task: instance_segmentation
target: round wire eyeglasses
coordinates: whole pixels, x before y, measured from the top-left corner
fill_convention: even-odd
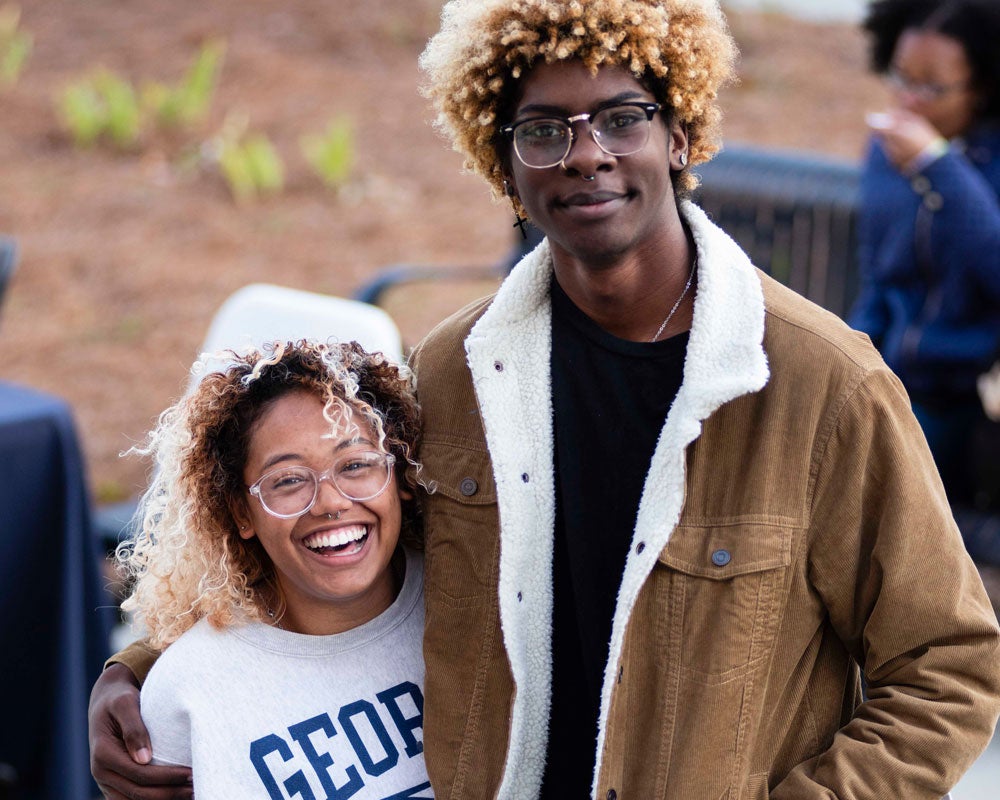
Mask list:
[[[297,465],[280,467],[265,474],[256,482],[248,487],[249,493],[257,498],[266,512],[279,519],[292,519],[305,514],[312,508],[318,497],[320,483],[326,479],[347,499],[357,502],[361,502],[373,499],[381,494],[389,484],[396,459],[392,454],[374,451],[365,451],[351,454],[340,459],[329,469],[321,473],[304,466]]]

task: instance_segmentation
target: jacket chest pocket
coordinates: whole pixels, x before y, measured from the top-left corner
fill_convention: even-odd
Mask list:
[[[420,460],[423,465],[421,478],[430,491],[422,493],[426,549],[425,562],[426,590],[447,602],[460,604],[496,592],[497,555],[499,542],[499,525],[496,492],[491,463],[484,445],[425,440],[420,450]]]
[[[785,527],[755,524],[738,524],[721,526],[679,526],[660,555],[657,579],[665,584],[659,594],[668,605],[663,611],[670,622],[671,640],[680,650],[674,655],[689,680],[716,683],[740,677],[751,665],[770,653],[783,606],[791,555],[793,529]]]

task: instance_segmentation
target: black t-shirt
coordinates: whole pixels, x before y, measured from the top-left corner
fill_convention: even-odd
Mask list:
[[[608,334],[576,307],[553,278],[552,285],[552,382],[555,442],[556,510],[553,576],[554,589],[552,698],[548,752],[542,794],[546,798],[589,797],[594,764],[600,699],[615,606],[646,475],[664,421],[681,383],[688,333],[654,343],[635,343]]]

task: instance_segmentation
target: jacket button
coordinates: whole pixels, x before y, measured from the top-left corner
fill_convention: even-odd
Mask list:
[[[478,484],[476,480],[470,477],[466,477],[460,482],[459,489],[463,496],[469,497],[475,494],[478,490]]]
[[[924,206],[931,211],[939,211],[943,206],[943,197],[937,192],[932,191],[925,194],[923,202]]]
[[[639,542],[636,548],[637,553],[640,554],[644,551],[645,547],[646,546],[644,542]]]
[[[912,179],[911,184],[912,189],[917,193],[922,195],[929,191],[931,187],[929,179],[922,175],[918,175]]]
[[[521,474],[521,478],[522,482],[527,483],[529,482],[530,478],[529,474],[526,472]]]
[[[725,549],[718,549],[712,553],[711,558],[713,564],[719,567],[726,566],[731,560],[731,555],[729,551]]]
[[[494,367],[497,372],[503,372],[504,368],[504,364],[500,361],[496,361],[494,364]]]
[[[606,796],[607,800],[617,800],[617,794],[614,788],[609,789]]]

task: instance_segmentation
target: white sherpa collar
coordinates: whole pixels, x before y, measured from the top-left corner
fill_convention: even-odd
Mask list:
[[[551,348],[551,309],[549,297],[552,263],[547,241],[520,262],[504,282],[492,304],[470,332],[465,344],[496,480],[501,532],[498,594],[503,635],[515,685],[507,760],[498,798],[524,798],[538,795],[545,761],[551,681],[552,541],[555,516],[550,358]],[[763,346],[764,308],[761,281],[744,253],[693,204],[685,201],[679,205],[694,238],[698,254],[698,286],[682,384],[660,436],[642,494],[633,541],[647,544],[640,555],[631,547],[617,602],[602,695],[594,782],[599,774],[608,712],[627,624],[639,592],[680,517],[684,494],[684,449],[700,434],[702,421],[724,403],[764,387],[769,375]]]

